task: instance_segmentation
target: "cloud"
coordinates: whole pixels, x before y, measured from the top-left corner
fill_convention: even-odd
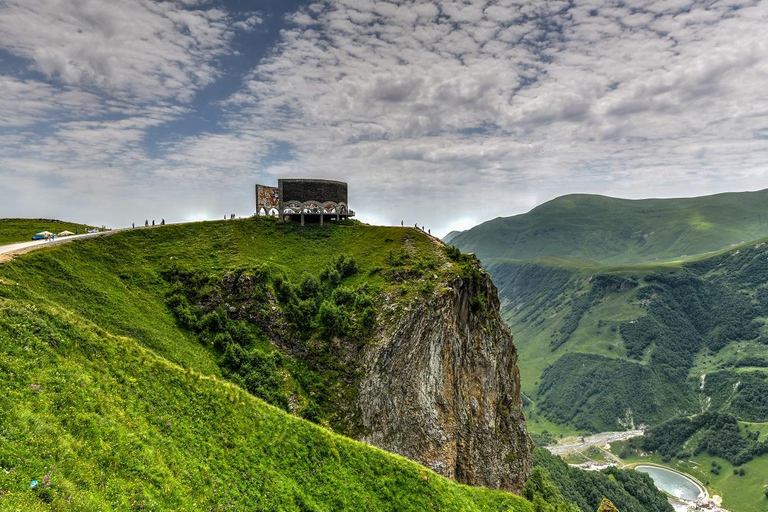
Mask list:
[[[212,61],[223,54],[232,35],[226,12],[213,8],[186,9],[173,2],[158,2],[147,0],[80,0],[75,2],[7,0],[0,11],[0,46],[15,55],[30,60],[32,68],[49,78],[66,85],[93,88],[119,98],[152,101],[165,98],[188,102],[196,91],[215,80],[218,73]]]
[[[13,77],[0,75],[0,128],[19,127],[52,120],[58,117],[63,113],[68,116],[91,115],[99,111],[99,101],[97,97],[90,93],[69,88],[59,89],[37,80],[24,80]]]
[[[440,234],[459,218],[463,223],[517,213],[558,194],[581,191],[633,197],[683,195],[765,187],[765,163],[768,159],[768,98],[763,91],[768,75],[768,45],[763,34],[768,17],[768,2],[711,0],[565,1],[479,0],[317,0],[281,19],[201,1],[87,0],[71,2],[7,0],[0,9],[0,47],[28,64],[28,73],[0,75],[0,82],[9,92],[0,101],[0,146],[9,156],[0,171],[18,181],[23,171],[38,179],[107,184],[110,174],[122,187],[152,182],[152,190],[173,190],[178,205],[192,201],[212,211],[227,208],[233,194],[250,207],[250,183],[279,176],[314,176],[349,180],[352,206],[363,218],[423,225]],[[238,33],[253,37],[281,26],[279,38],[263,58],[252,59],[242,84],[228,78],[231,93],[214,95],[216,103],[199,103],[211,86],[220,84],[228,57],[247,60],[247,45],[239,45],[240,56],[230,49]],[[180,121],[206,119],[195,131]],[[211,108],[222,109],[223,117],[210,119]]]
[[[262,129],[263,136],[295,146],[298,158],[280,170],[306,174],[332,173],[356,184],[362,202],[396,198],[423,206],[424,216],[445,227],[449,216],[482,218],[521,211],[510,204],[518,192],[540,187],[539,198],[579,189],[635,196],[639,194],[687,194],[692,172],[700,178],[696,191],[715,191],[725,183],[742,188],[765,187],[755,170],[768,151],[765,140],[766,118],[750,116],[755,112],[768,112],[768,99],[761,90],[768,74],[768,47],[762,33],[768,10],[765,2],[691,4],[685,1],[632,2],[544,2],[435,0],[391,2],[316,2],[292,16],[293,28],[285,31],[274,53],[254,69],[244,89],[230,97],[232,129]],[[492,199],[479,203],[470,198],[480,196]]]

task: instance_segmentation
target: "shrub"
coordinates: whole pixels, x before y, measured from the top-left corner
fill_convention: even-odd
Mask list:
[[[341,306],[354,304],[355,300],[355,293],[349,288],[342,287],[334,290],[331,296],[331,300],[337,305]]]
[[[348,327],[348,319],[343,309],[335,305],[329,301],[324,301],[321,305],[318,312],[317,319],[319,329],[321,336],[327,339],[334,336],[346,334]]]
[[[354,258],[345,256],[340,254],[334,263],[334,268],[338,271],[342,279],[345,278],[350,277],[358,272],[358,267],[356,262]]]
[[[302,280],[299,286],[298,296],[302,299],[308,299],[316,297],[319,295],[321,287],[320,281],[317,277],[310,275],[305,275]]]

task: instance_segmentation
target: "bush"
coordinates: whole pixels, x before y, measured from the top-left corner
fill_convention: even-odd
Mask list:
[[[358,272],[358,267],[355,259],[351,257],[347,257],[343,255],[339,255],[334,264],[335,269],[338,271],[342,279],[345,278],[350,277]]]
[[[350,305],[355,302],[355,294],[352,290],[347,288],[342,287],[334,290],[331,296],[331,300],[337,305],[341,306]]]
[[[298,296],[302,299],[308,299],[316,297],[319,295],[321,287],[320,281],[317,277],[310,275],[305,275],[302,280],[299,286]]]
[[[340,336],[346,334],[348,327],[348,318],[343,309],[335,305],[329,301],[324,301],[321,305],[317,317],[318,326],[321,336],[327,339],[336,336]]]

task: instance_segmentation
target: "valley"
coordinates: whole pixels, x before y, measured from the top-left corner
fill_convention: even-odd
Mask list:
[[[650,481],[622,471],[612,475],[563,471],[559,461],[533,455],[522,412],[516,348],[500,317],[497,291],[477,260],[414,229],[365,226],[352,221],[324,227],[283,224],[271,219],[246,219],[136,229],[42,248],[0,263],[0,438],[0,506],[24,510],[180,509],[335,510],[462,510],[526,512],[552,506],[570,512],[593,512],[606,497],[626,512],[670,511]]]
[[[511,327],[519,350],[524,409],[533,438],[539,444],[551,444],[564,436],[657,426],[673,418],[719,413],[738,420],[743,438],[747,426],[768,423],[768,302],[768,231],[762,220],[768,208],[765,191],[683,199],[627,201],[596,196],[566,196],[549,202],[524,215],[491,221],[451,237],[451,243],[466,251],[476,250],[499,288],[503,317]],[[768,484],[765,475],[739,481],[750,486],[749,492],[736,492],[732,479],[712,474],[703,480],[712,494],[723,494],[725,507],[736,512],[768,509],[763,493]],[[687,440],[691,448],[670,454],[666,461],[651,450],[624,450],[633,464],[645,460],[672,465],[676,454],[683,459],[700,444],[700,435]],[[729,466],[733,469],[762,466],[768,457],[758,452],[754,457]],[[702,446],[700,456],[717,456],[712,447]],[[608,454],[594,453],[598,460],[612,457]],[[756,443],[766,439],[761,430],[757,434]]]

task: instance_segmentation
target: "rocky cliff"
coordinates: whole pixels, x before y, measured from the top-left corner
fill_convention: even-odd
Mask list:
[[[463,483],[520,492],[531,470],[531,444],[521,409],[517,352],[511,335],[500,317],[497,291],[487,274],[479,270],[473,278],[463,278],[454,274],[447,274],[447,281],[437,285],[433,294],[422,301],[413,301],[382,322],[375,342],[367,347],[361,359],[364,370],[359,386],[358,404],[367,433],[362,440],[384,449],[418,461],[439,473]],[[393,310],[396,301],[390,297],[383,297]]]
[[[407,239],[400,253],[391,254],[391,265],[365,273],[343,256],[316,278],[306,274],[298,285],[262,269],[253,273],[226,274],[211,286],[199,277],[181,276],[192,309],[202,315],[198,321],[186,321],[222,353],[221,362],[226,376],[273,404],[378,447],[422,463],[437,472],[466,484],[520,492],[531,470],[532,448],[521,409],[517,352],[510,333],[500,316],[497,290],[477,259],[430,242],[427,248],[415,249],[413,239]],[[257,350],[238,327],[229,322],[250,323],[282,354],[279,358]],[[183,320],[187,315],[183,298],[175,298],[177,317]]]

